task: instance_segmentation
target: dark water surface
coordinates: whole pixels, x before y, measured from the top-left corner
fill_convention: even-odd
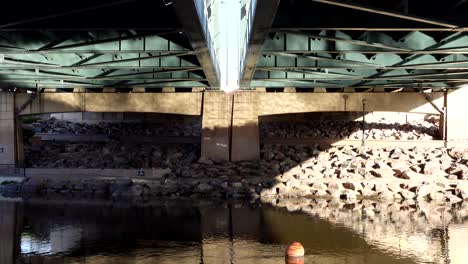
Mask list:
[[[351,264],[370,263],[468,263],[468,210],[462,205],[427,206],[423,209],[413,205],[394,204],[382,204],[353,205],[324,201],[311,202],[308,209],[290,213],[286,208],[278,208],[273,206],[238,202],[225,204],[206,201],[161,200],[146,202],[122,202],[99,200],[67,200],[38,198],[24,199],[0,198],[0,264],[20,263],[43,264],[76,263],[105,264],[194,263],[285,263],[284,252],[287,244],[296,240],[304,244],[306,252],[305,263],[347,263]]]

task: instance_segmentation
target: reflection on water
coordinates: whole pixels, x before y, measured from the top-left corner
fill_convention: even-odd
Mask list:
[[[217,204],[204,201],[168,200],[141,203],[127,202],[68,200],[48,200],[35,198],[26,200],[0,200],[0,263],[57,264],[85,263],[96,264],[104,263],[121,264],[172,263],[285,263],[284,254],[285,247],[294,240],[300,241],[306,249],[305,263],[350,263],[354,264],[375,263],[465,263],[468,259],[465,243],[468,239],[468,210],[464,204],[445,205],[361,202],[354,204],[321,200],[304,200],[276,205],[283,208],[266,205],[242,203]]]

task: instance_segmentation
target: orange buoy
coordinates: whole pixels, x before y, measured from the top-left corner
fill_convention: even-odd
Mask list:
[[[304,257],[286,257],[286,262],[284,263],[289,264],[302,264],[306,263],[304,261]]]
[[[304,247],[298,242],[292,242],[288,247],[286,252],[286,256],[289,257],[297,258],[298,257],[303,257],[305,252],[304,249]]]

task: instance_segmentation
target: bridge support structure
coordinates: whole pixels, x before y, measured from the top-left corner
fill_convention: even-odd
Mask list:
[[[362,110],[362,102],[366,101],[366,112],[402,112],[428,114],[442,114],[441,130],[447,143],[468,139],[465,100],[468,96],[468,87],[446,92],[436,92],[428,94],[416,92],[386,93],[317,93],[279,92],[271,93],[261,89],[254,91],[242,91],[232,94],[227,94],[221,91],[190,92],[184,93],[110,93],[101,94],[97,93],[43,93],[19,114],[26,115],[59,112],[130,112],[163,113],[201,116],[202,122],[201,155],[202,159],[231,161],[255,160],[260,158],[259,117],[286,114],[317,112],[358,112]],[[23,163],[21,126],[20,120],[14,112],[26,101],[26,94],[0,93],[0,165],[19,165]]]
[[[245,91],[234,94],[226,94],[223,92],[206,92],[204,95],[203,105],[202,138],[202,159],[239,161],[259,159],[259,148],[258,109],[257,96],[256,92]]]
[[[11,170],[6,166],[22,165],[24,160],[22,134],[21,126],[20,122],[15,114],[15,95],[12,93],[0,93],[0,170]]]

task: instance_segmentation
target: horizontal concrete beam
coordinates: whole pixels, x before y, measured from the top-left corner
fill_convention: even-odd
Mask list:
[[[145,112],[190,115],[201,115],[202,93],[41,93],[37,98],[20,113],[22,115],[48,113],[75,112]],[[30,96],[29,94],[16,94],[16,106],[17,108],[26,102]]]
[[[356,112],[363,111],[363,100],[365,100],[365,112],[372,112],[376,111],[399,112],[423,113],[432,114],[440,114],[427,100],[424,93],[414,93],[258,93],[258,111],[260,116],[267,115],[294,113],[317,112],[332,112],[337,111]],[[443,101],[444,93],[431,93],[433,103],[441,109],[443,106]]]
[[[202,93],[43,93],[22,111],[21,115],[45,113],[74,112],[144,112],[193,115],[201,115]],[[425,98],[425,93],[414,93],[257,93],[258,111],[259,116],[292,113],[321,112],[332,112],[336,111],[359,112],[363,110],[363,100],[365,100],[367,112],[381,111],[396,112],[405,112],[431,114],[440,114]],[[432,99],[436,107],[443,108],[443,93],[431,93]],[[16,107],[20,106],[28,100],[30,94],[16,94]]]

